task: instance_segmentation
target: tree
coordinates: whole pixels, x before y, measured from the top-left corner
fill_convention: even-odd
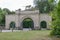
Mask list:
[[[11,14],[15,14],[14,10],[13,12],[12,10]]]
[[[54,1],[56,0],[49,0],[51,1],[47,0],[34,0],[34,3],[37,8],[38,8],[40,13],[48,13],[53,10],[54,6]]]
[[[4,24],[5,20],[5,14],[7,13],[0,8],[0,25],[3,24]]]
[[[60,0],[58,4],[58,5],[52,13],[53,13],[52,16],[54,19],[54,21],[52,23],[53,31],[52,29],[51,35],[57,36],[60,37]]]
[[[14,11],[10,11],[10,10],[6,8],[2,9],[0,7],[0,26],[6,26],[5,25],[5,15],[8,14],[15,14],[15,12]],[[0,27],[1,28],[3,27]]]
[[[9,9],[5,8],[2,10],[5,11],[9,14],[11,14],[11,11]]]
[[[3,11],[5,11],[9,14],[15,14],[15,12],[14,11],[10,11],[8,8],[4,8]]]
[[[10,11],[10,10],[6,8],[2,9],[0,7],[0,25],[3,25],[4,27],[5,23],[5,15],[8,14],[15,14],[15,12],[14,11]]]

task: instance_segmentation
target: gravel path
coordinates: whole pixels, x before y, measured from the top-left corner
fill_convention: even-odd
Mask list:
[[[24,28],[22,31],[30,31],[32,29]],[[2,30],[2,32],[12,32],[12,30]],[[16,31],[20,32],[21,30],[13,30],[13,32],[18,32]],[[1,29],[0,31],[1,33]]]

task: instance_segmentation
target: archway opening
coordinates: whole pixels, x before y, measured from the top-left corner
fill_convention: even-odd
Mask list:
[[[41,28],[47,28],[47,23],[44,21],[43,20],[40,24]]]
[[[17,26],[15,26],[15,22],[11,22],[10,24],[10,28],[14,28],[13,29]]]
[[[27,18],[23,20],[22,24],[23,28],[29,28],[33,29],[34,27],[34,23],[32,19],[31,18]]]

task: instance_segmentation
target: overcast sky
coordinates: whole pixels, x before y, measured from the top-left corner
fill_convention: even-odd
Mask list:
[[[7,8],[11,10],[12,12],[12,10],[16,10],[20,8],[23,10],[24,10],[25,6],[28,5],[32,5],[33,7],[33,0],[0,0],[0,8]]]

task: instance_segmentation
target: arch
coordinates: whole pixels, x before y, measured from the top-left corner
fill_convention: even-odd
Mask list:
[[[34,23],[32,19],[30,18],[25,18],[22,22],[22,27],[25,28],[29,28],[33,29],[34,27]]]
[[[21,19],[21,23],[24,19],[29,18],[34,21],[32,17],[27,15],[23,16]]]
[[[47,28],[47,22],[45,21],[41,21],[40,26],[42,28]]]
[[[13,30],[16,26],[16,24],[13,20],[11,23],[10,21],[10,28],[13,28]]]

